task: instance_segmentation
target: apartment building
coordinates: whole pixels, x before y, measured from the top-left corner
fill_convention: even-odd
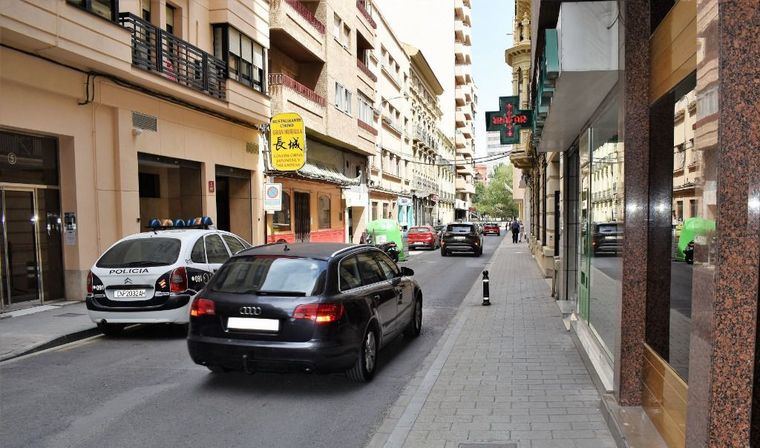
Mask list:
[[[316,1],[272,0],[270,13],[269,92],[272,99],[272,113],[295,112],[302,116],[306,125],[307,159],[305,167],[295,173],[268,172],[270,179],[283,184],[283,209],[267,217],[267,241],[327,241],[334,242],[357,241],[366,226],[369,213],[369,195],[366,188],[368,173],[368,156],[375,156],[375,143],[379,133],[374,111],[378,77],[378,61],[375,55],[377,26],[371,4],[363,0],[322,0]]]
[[[269,2],[263,0],[243,1],[172,0],[130,1],[49,0],[44,2],[20,0],[4,4],[0,12],[0,200],[3,215],[0,221],[0,265],[3,271],[0,301],[4,307],[66,299],[81,300],[85,294],[85,277],[95,258],[121,237],[144,230],[149,218],[186,218],[209,215],[219,228],[230,230],[255,243],[264,240],[259,202],[262,171],[259,164],[262,141],[259,126],[268,122],[270,105],[267,89],[269,34]]]
[[[605,395],[601,403],[616,436],[647,446],[689,447],[756,446],[760,444],[760,374],[757,361],[760,339],[757,322],[760,233],[758,229],[758,135],[754,110],[759,94],[746,86],[756,71],[759,47],[745,41],[755,30],[759,12],[750,2],[628,0],[583,2],[536,0],[517,0],[514,45],[505,52],[523,106],[532,105],[534,123],[511,153],[511,161],[522,170],[531,249],[547,276],[556,276],[558,297],[576,342]]]
[[[440,143],[438,154],[438,161],[437,165],[438,199],[434,209],[435,222],[439,224],[445,224],[454,222],[455,218],[455,191],[456,169],[455,163],[456,153],[455,142],[439,129],[438,136]]]
[[[440,200],[438,175],[451,176],[448,172],[439,173],[439,155],[442,145],[439,134],[439,125],[442,114],[439,104],[439,97],[443,92],[442,86],[422,52],[417,48],[408,44],[402,44],[411,62],[409,89],[409,95],[411,112],[412,140],[411,174],[412,182],[411,187],[414,215],[414,225],[437,225],[437,217],[434,213],[434,209]]]
[[[369,191],[371,206],[371,219],[396,219],[402,227],[414,226],[414,212],[411,191],[412,178],[409,168],[412,140],[408,87],[410,68],[410,60],[403,47],[380,10],[376,9],[377,35],[377,43],[374,54],[378,69],[377,95],[374,102],[378,125],[377,143],[370,170]]]
[[[455,0],[454,10],[455,72],[455,135],[457,176],[455,186],[456,194],[455,207],[457,219],[468,219],[471,205],[471,195],[475,193],[474,180],[475,175],[473,159],[475,146],[474,139],[474,118],[476,110],[476,88],[471,75],[471,7],[470,0]]]

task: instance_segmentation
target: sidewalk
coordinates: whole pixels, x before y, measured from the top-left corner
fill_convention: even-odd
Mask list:
[[[525,243],[515,245],[505,238],[489,263],[491,307],[481,307],[482,293],[480,280],[474,285],[449,327],[420,370],[391,409],[369,444],[371,448],[388,447],[503,448],[576,447],[603,448],[616,446],[600,411],[600,397],[568,332],[563,325],[560,312]]]
[[[95,325],[88,317],[84,302],[63,302],[61,303],[41,306],[0,315],[0,362],[29,353],[94,335],[99,333]]]

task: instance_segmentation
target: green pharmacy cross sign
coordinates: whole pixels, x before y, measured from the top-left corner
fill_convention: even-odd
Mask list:
[[[500,131],[500,143],[503,145],[520,143],[520,130],[531,126],[532,116],[532,111],[528,110],[519,110],[519,96],[510,96],[508,97],[499,97],[499,111],[494,111],[486,112],[486,131]]]

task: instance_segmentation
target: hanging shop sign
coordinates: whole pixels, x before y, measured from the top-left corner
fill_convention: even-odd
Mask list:
[[[265,183],[264,188],[265,195],[264,202],[264,208],[267,213],[272,213],[277,211],[281,211],[282,205],[282,183]]]
[[[500,141],[501,145],[514,144],[520,143],[520,130],[524,128],[527,129],[532,126],[532,110],[519,110],[519,96],[499,97],[499,111],[492,111],[486,112],[486,131],[498,131],[500,134]]]
[[[281,113],[272,117],[270,124],[270,153],[272,168],[278,171],[296,171],[302,168],[306,162],[306,143],[305,128],[303,120],[297,113]]]

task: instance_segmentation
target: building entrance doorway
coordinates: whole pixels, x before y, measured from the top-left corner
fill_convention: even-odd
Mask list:
[[[232,232],[242,237],[248,241],[252,241],[251,171],[232,167],[216,165],[215,170],[216,224],[218,229]]]
[[[308,242],[310,239],[310,193],[294,192],[295,240],[298,242]]]

